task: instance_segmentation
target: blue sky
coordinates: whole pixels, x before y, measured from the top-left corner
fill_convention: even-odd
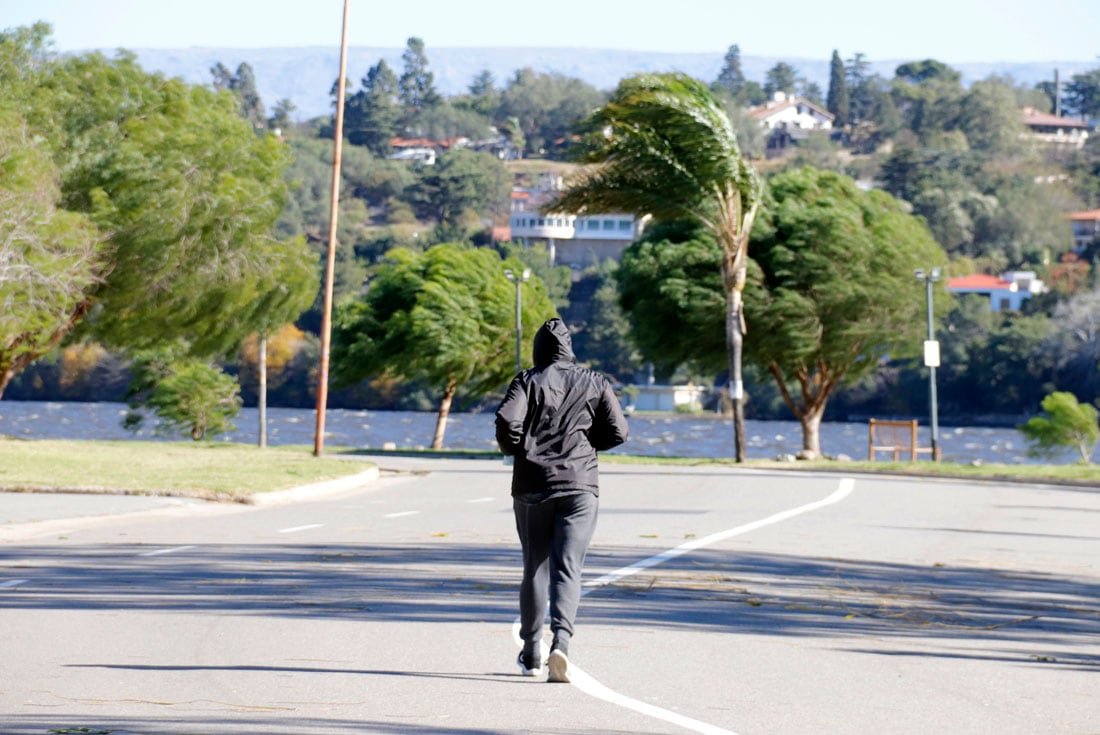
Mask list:
[[[419,36],[430,47],[584,47],[676,52],[720,52],[737,42],[743,55],[827,59],[836,48],[845,59],[860,51],[873,60],[932,57],[948,62],[995,61],[1091,61],[1100,58],[1100,0],[927,0],[901,3],[894,0],[612,0],[555,0],[551,2],[517,2],[513,0],[422,0],[418,2],[351,0],[349,43],[358,46],[401,48],[409,36]],[[0,29],[45,20],[53,24],[57,50],[133,48],[328,46],[339,45],[342,0],[0,0]]]

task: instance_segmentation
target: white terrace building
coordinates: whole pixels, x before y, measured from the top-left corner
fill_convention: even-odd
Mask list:
[[[535,190],[513,190],[510,221],[510,238],[527,246],[540,242],[547,243],[552,264],[565,265],[579,269],[607,259],[618,261],[622,253],[643,231],[644,221],[629,214],[606,214],[579,216],[564,214],[543,214],[539,212],[539,203],[551,192],[561,189],[561,178],[551,177]]]

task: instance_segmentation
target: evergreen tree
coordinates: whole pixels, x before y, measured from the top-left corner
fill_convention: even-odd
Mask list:
[[[735,100],[739,100],[743,93],[746,81],[742,70],[739,46],[735,44],[729,47],[725,56],[723,66],[715,83],[727,91]]]
[[[792,95],[796,92],[798,78],[796,69],[791,65],[781,61],[776,63],[766,74],[764,90],[769,100],[778,92],[783,92]]]
[[[400,110],[397,103],[398,81],[396,75],[383,59],[378,61],[361,81],[362,88],[348,99],[345,105],[345,125],[346,137],[351,144],[365,146],[378,156],[387,156],[391,150],[390,141],[399,131]]]
[[[850,117],[850,105],[845,68],[838,52],[834,50],[830,64],[830,79],[826,106],[829,112],[835,116],[835,126],[840,127],[848,124]]]
[[[870,68],[870,64],[863,53],[857,53],[854,58],[849,60],[846,69],[846,77],[849,105],[849,124],[856,124],[871,117],[875,104],[875,93],[874,78]]]
[[[399,97],[404,108],[406,126],[413,124],[421,111],[439,104],[443,101],[434,85],[434,74],[428,70],[429,63],[425,53],[423,40],[416,37],[409,37],[405,51],[402,55],[403,71],[398,82]]]

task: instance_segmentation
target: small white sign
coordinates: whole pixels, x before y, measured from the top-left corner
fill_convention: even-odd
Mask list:
[[[926,367],[940,367],[940,349],[939,342],[935,340],[927,340],[923,342],[924,348],[924,363]]]

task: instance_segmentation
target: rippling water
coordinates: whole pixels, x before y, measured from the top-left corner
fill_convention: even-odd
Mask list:
[[[117,403],[69,403],[0,401],[0,434],[28,438],[107,439],[159,439],[149,427],[133,434],[120,426],[128,407]],[[708,415],[650,414],[630,417],[631,439],[614,452],[635,455],[706,457],[732,457],[733,445],[732,422]],[[435,413],[333,409],[326,411],[326,447],[379,448],[391,441],[399,448],[423,448],[430,445],[436,418]],[[1021,464],[1042,462],[1027,455],[1027,441],[1013,428],[940,427],[940,445],[944,461]],[[772,459],[779,455],[796,453],[801,447],[800,426],[794,421],[746,421],[747,454],[750,459]],[[492,450],[496,448],[492,413],[450,415],[444,442],[448,449]],[[271,445],[313,445],[315,414],[314,410],[270,408],[268,412],[268,440]],[[867,454],[867,427],[865,423],[822,423],[821,442],[823,453],[865,459]],[[217,440],[255,444],[258,433],[258,411],[245,408],[235,422],[238,430]],[[1069,463],[1077,459],[1076,453],[1068,450],[1054,461]],[[920,445],[927,446],[930,440],[929,428],[921,426]]]

